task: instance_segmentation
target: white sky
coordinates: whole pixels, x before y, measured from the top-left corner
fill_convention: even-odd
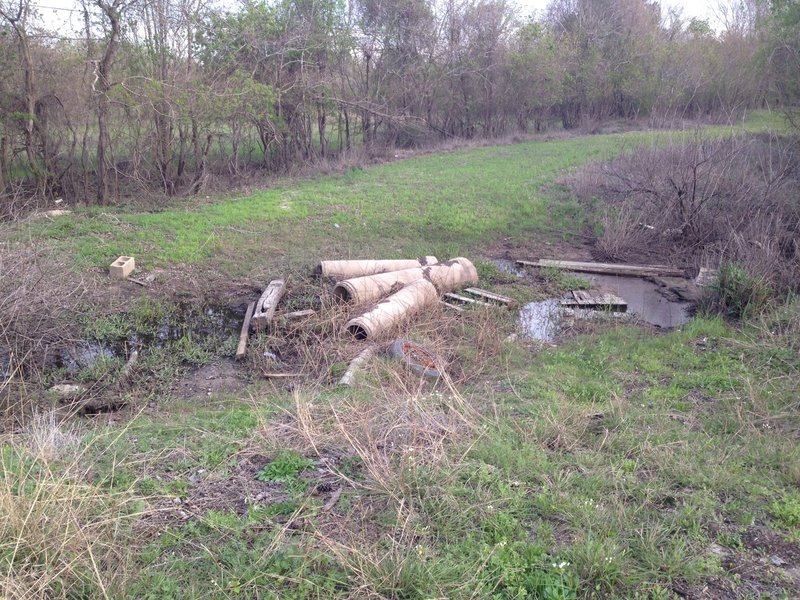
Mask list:
[[[679,8],[686,19],[697,17],[703,19],[708,19],[712,24],[715,20],[714,12],[721,0],[661,0],[661,4],[664,9],[663,13],[666,13],[666,7],[673,7]],[[519,6],[523,14],[529,14],[534,11],[541,15],[551,0],[510,0]]]
[[[76,10],[78,4],[76,0],[32,0],[47,28],[68,36],[82,30],[83,25],[81,13]],[[717,21],[714,16],[714,11],[719,4],[721,0],[660,0],[663,7],[677,7],[681,9],[684,18],[698,17],[709,20],[713,28]],[[535,11],[538,15],[543,12],[550,0],[510,0],[518,5],[523,15],[528,15]],[[225,0],[220,0],[223,4]]]

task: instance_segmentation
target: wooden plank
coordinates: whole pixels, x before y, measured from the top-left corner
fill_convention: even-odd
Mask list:
[[[627,308],[627,302],[623,299],[611,293],[599,291],[593,291],[577,290],[572,292],[573,299],[568,299],[561,302],[562,306],[570,306],[582,308],[605,308],[624,312]]]
[[[248,338],[250,325],[256,304],[256,302],[250,302],[248,305],[243,324],[235,357],[237,360],[241,360],[246,354],[246,349]]]
[[[143,287],[149,287],[149,283],[145,281],[133,277],[129,277],[128,276],[127,281],[131,282]]]
[[[466,311],[462,308],[446,302],[444,301],[440,301],[440,304],[444,307],[453,311],[461,313],[463,313]]]
[[[537,267],[549,267],[572,271],[614,275],[641,276],[685,277],[684,271],[673,267],[658,265],[634,265],[564,261],[542,259],[536,262],[520,260],[516,261],[517,265]]]
[[[317,312],[311,309],[305,309],[307,310],[293,311],[295,312],[286,313],[283,317],[288,320],[297,320],[311,317],[315,315]]]
[[[257,303],[254,312],[252,319],[253,325],[256,331],[260,331],[270,324],[275,314],[278,305],[285,292],[285,282],[281,278],[270,282]]]
[[[517,301],[512,298],[478,288],[469,287],[464,290],[466,292],[479,297],[496,302],[504,304],[510,307],[516,306]]]
[[[489,303],[478,300],[471,298],[466,297],[455,293],[445,293],[443,297],[460,302],[464,304],[478,305],[489,306],[496,306]]]
[[[298,377],[302,374],[298,373],[262,373],[262,376],[266,378],[291,378]]]

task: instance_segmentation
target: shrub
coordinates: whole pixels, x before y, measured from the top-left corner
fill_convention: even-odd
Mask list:
[[[763,279],[752,276],[740,265],[732,264],[726,264],[720,268],[716,277],[708,288],[708,293],[703,297],[702,308],[704,312],[717,313],[731,319],[743,319],[762,312],[766,307],[773,294],[772,290]]]

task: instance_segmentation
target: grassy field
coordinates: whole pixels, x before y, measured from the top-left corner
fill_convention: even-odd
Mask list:
[[[334,386],[343,367],[361,348],[336,333],[343,317],[337,308],[324,309],[313,322],[255,336],[246,364],[236,368],[242,384],[233,390],[214,389],[203,374],[189,395],[174,389],[189,367],[231,365],[232,338],[200,343],[182,336],[142,357],[132,384],[118,391],[130,402],[126,410],[98,417],[62,419],[45,410],[5,440],[0,459],[0,594],[9,598],[289,598],[472,598],[553,600],[579,598],[796,598],[800,593],[800,416],[798,405],[800,305],[791,303],[736,327],[707,316],[667,334],[645,326],[601,323],[575,329],[551,346],[507,338],[516,328],[512,311],[475,310],[458,317],[435,313],[410,325],[403,334],[431,346],[447,361],[449,377],[435,384],[420,380],[387,358],[376,358],[352,390]],[[31,239],[74,260],[74,273],[89,277],[119,254],[134,254],[144,271],[158,268],[255,282],[290,271],[298,298],[318,295],[321,284],[302,281],[300,272],[324,256],[464,255],[477,260],[484,285],[523,299],[550,295],[576,282],[548,272],[518,280],[492,267],[490,248],[577,247],[573,235],[586,229],[582,209],[556,185],[558,178],[589,160],[607,158],[641,143],[661,143],[664,134],[639,133],[535,141],[434,154],[279,185],[246,197],[180,204],[158,212],[87,209],[51,221],[38,219],[8,229],[6,239]],[[168,283],[157,280],[119,315],[89,314],[80,324],[85,335],[101,341],[132,331],[144,336],[174,309]],[[263,380],[264,351],[282,348],[294,368],[313,374],[294,384]],[[771,122],[759,114],[747,125],[757,131]]]

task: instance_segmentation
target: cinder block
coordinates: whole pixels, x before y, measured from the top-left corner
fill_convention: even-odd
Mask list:
[[[128,277],[132,273],[135,268],[135,262],[134,257],[121,256],[110,265],[110,275],[115,278],[124,279]]]

